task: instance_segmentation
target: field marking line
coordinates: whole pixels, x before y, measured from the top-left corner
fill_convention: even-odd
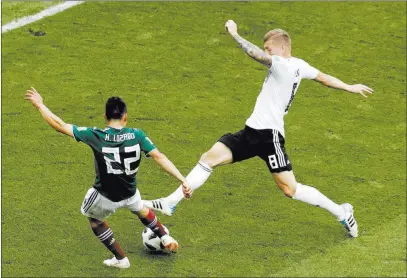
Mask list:
[[[40,12],[36,14],[29,16],[23,17],[19,19],[10,22],[2,26],[2,33],[6,33],[8,31],[21,27],[39,20],[46,17],[56,14],[74,6],[84,3],[86,1],[70,1],[55,5],[43,10]]]

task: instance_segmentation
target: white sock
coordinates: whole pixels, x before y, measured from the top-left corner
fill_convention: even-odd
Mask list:
[[[316,206],[318,206],[327,210],[335,216],[336,216],[338,220],[342,220],[345,215],[344,209],[339,205],[335,203],[328,198],[316,189],[316,188],[298,183],[297,184],[296,192],[292,198]]]
[[[202,162],[198,162],[198,163],[192,170],[188,175],[186,178],[193,191],[194,191],[205,183],[213,171],[209,166]],[[167,198],[171,203],[176,204],[180,202],[184,197],[183,191],[182,190],[182,186],[179,187],[179,188],[167,197]]]

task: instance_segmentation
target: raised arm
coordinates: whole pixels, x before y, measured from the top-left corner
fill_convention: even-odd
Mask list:
[[[255,45],[241,37],[237,32],[237,27],[236,23],[232,20],[228,20],[225,25],[225,26],[227,30],[233,38],[237,41],[239,45],[250,57],[264,65],[268,67],[270,67],[272,63],[272,57],[264,51]]]
[[[43,99],[40,94],[36,91],[36,89],[32,87],[29,91],[28,89],[24,99],[30,101],[33,105],[39,111],[46,122],[53,128],[57,131],[72,137],[74,137],[73,132],[73,126],[70,124],[66,123],[57,116],[50,111],[43,103]]]
[[[340,80],[334,77],[324,73],[320,72],[319,72],[317,76],[314,80],[324,85],[325,86],[337,89],[339,89],[347,91],[351,93],[355,93],[360,94],[364,97],[367,98],[367,94],[372,94],[374,90],[362,84],[357,84],[351,85],[347,84]]]
[[[158,149],[155,149],[148,153],[149,157],[150,156],[154,159],[157,164],[161,166],[164,170],[170,174],[182,183],[184,196],[187,198],[191,197],[192,191],[186,179],[179,171],[173,163],[167,158],[165,154],[161,153]]]

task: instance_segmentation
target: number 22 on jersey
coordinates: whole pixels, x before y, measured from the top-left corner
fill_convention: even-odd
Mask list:
[[[103,147],[101,151],[105,154],[113,154],[114,158],[114,159],[109,158],[106,156],[104,156],[107,168],[107,173],[112,174],[119,175],[124,173],[121,169],[115,169],[112,164],[113,162],[117,163],[122,164],[120,154],[120,150],[118,147],[114,148],[108,147]],[[133,169],[131,168],[131,164],[140,160],[140,148],[139,144],[128,147],[124,147],[125,154],[126,153],[135,153],[135,156],[123,159],[124,167],[126,175],[131,175],[135,174],[138,170],[138,167],[137,167]]]

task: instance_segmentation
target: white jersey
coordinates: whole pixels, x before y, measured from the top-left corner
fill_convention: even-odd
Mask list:
[[[302,79],[315,79],[319,72],[317,69],[311,66],[306,62],[304,60],[293,57],[288,58],[272,55],[272,64],[270,68],[263,84],[262,89],[257,99],[255,107],[253,112],[246,122],[246,125],[255,129],[274,129],[279,131],[284,137],[284,115],[286,115],[300,84]]]

